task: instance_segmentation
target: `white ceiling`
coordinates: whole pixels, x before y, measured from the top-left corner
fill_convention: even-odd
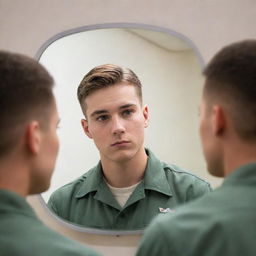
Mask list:
[[[190,47],[189,43],[184,40],[177,37],[177,36],[161,32],[151,30],[139,29],[128,29],[128,31],[150,42],[155,45],[169,51],[184,51],[191,50],[191,45]]]

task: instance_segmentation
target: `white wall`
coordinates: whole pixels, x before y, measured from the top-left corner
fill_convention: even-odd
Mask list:
[[[26,0],[25,2],[21,0],[0,0],[0,33],[1,37],[0,48],[14,50],[34,56],[39,47],[49,38],[62,31],[73,28],[83,26],[102,23],[110,23],[127,22],[149,24],[172,29],[189,37],[199,48],[205,60],[208,61],[217,50],[225,44],[238,40],[251,37],[256,38],[256,32],[254,28],[256,13],[256,2],[252,0],[170,0],[78,0],[74,1],[66,0]]]

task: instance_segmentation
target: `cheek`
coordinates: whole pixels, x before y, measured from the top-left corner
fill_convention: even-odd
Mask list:
[[[51,147],[52,155],[56,157],[59,151],[59,148],[60,144],[58,135],[56,129],[54,128],[52,132],[51,141]]]
[[[90,136],[88,136],[89,138],[93,140],[94,143],[98,149],[102,148],[103,145],[108,144],[108,141],[110,137],[110,135],[107,131],[106,127],[100,127],[96,129],[94,126],[94,129],[90,129]]]
[[[56,149],[56,153],[60,152],[59,151],[60,144],[59,139],[57,134],[56,133],[55,141]]]
[[[140,114],[139,112],[133,120],[135,126],[136,124],[136,126],[142,128],[140,129],[145,128],[145,124],[146,120],[142,112]]]
[[[203,139],[203,125],[202,121],[200,121],[199,128],[199,133],[201,141],[202,143]]]
[[[144,137],[145,127],[145,121],[140,119],[138,120],[137,121],[132,123],[131,125],[130,123],[129,130],[130,132],[136,134],[134,135],[139,137],[137,138],[142,138]]]
[[[199,133],[201,141],[202,148],[204,153],[204,155],[206,155],[207,147],[206,129],[206,125],[201,119],[199,127]]]
[[[201,116],[199,123],[199,133],[202,141],[205,140],[209,129],[209,124],[207,119],[202,117]]]
[[[106,129],[102,127],[96,127],[90,128],[89,126],[88,131],[89,132],[88,137],[89,137],[94,140],[101,140],[99,139],[104,138]]]

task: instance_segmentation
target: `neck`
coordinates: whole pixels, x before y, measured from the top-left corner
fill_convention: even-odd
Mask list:
[[[137,183],[143,179],[147,163],[147,155],[143,147],[142,149],[137,152],[132,158],[126,161],[118,162],[114,161],[110,161],[110,160],[103,157],[101,157],[101,162],[104,175],[106,180],[111,186],[119,188],[132,186],[133,185]]]
[[[228,150],[226,150],[226,152],[224,162],[224,175],[225,177],[241,166],[251,163],[256,163],[256,156],[255,151],[256,153],[256,146],[254,145],[242,144],[238,144],[236,145],[230,146]]]
[[[0,161],[0,189],[8,190],[13,192],[25,198],[28,194],[29,183],[28,182],[29,178],[27,169],[18,161],[13,161],[13,159],[5,159],[4,161]]]

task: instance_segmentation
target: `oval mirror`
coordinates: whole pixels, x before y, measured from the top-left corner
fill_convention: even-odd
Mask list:
[[[85,27],[61,33],[47,41],[38,52],[36,57],[50,72],[54,77],[56,85],[54,91],[61,120],[59,131],[60,145],[60,150],[50,189],[42,195],[44,204],[48,201],[51,194],[58,188],[76,179],[99,162],[99,154],[92,140],[88,139],[83,132],[80,121],[83,116],[76,94],[78,85],[86,73],[96,66],[107,63],[111,63],[130,68],[137,74],[142,83],[144,103],[149,106],[150,123],[146,131],[146,138],[145,145],[149,148],[163,161],[180,166],[207,180],[208,177],[201,152],[197,128],[198,119],[197,112],[197,105],[199,101],[203,82],[201,71],[203,62],[198,51],[191,41],[179,34],[170,30],[146,25],[126,24],[107,24],[97,26]],[[68,223],[72,226],[76,226],[76,223]],[[84,228],[79,225],[79,229]]]

